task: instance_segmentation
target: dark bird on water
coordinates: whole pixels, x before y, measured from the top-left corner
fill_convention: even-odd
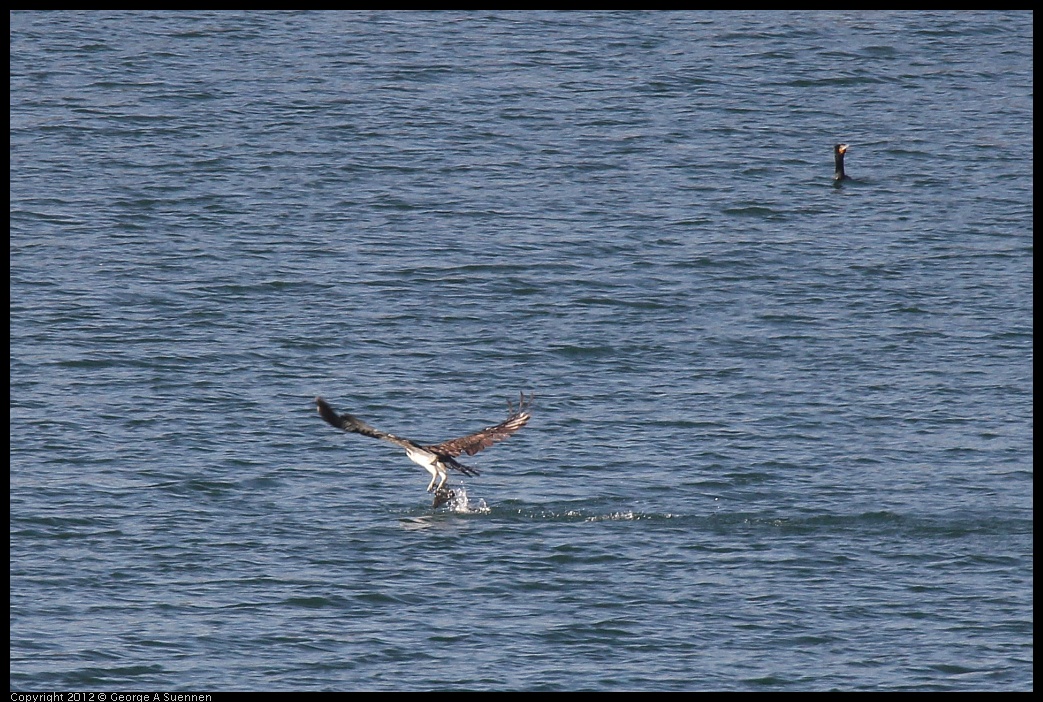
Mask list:
[[[434,492],[434,509],[455,497],[454,491],[444,488],[450,468],[469,476],[480,474],[476,468],[459,463],[455,458],[461,454],[474,455],[480,451],[506,439],[523,427],[531,417],[529,410],[532,398],[522,394],[516,407],[508,401],[508,418],[502,422],[465,436],[436,444],[426,445],[375,429],[349,413],[338,414],[321,396],[316,398],[317,411],[325,421],[336,428],[393,443],[405,449],[408,458],[425,469],[432,476],[427,491]]]
[[[834,147],[835,163],[834,183],[839,183],[846,180],[851,180],[850,176],[846,176],[844,169],[844,156],[849,147],[849,144],[836,144]]]

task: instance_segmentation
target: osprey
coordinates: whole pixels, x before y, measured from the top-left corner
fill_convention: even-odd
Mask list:
[[[507,438],[520,429],[528,422],[531,416],[528,410],[532,399],[531,394],[528,398],[522,393],[516,407],[508,400],[508,418],[501,423],[462,437],[431,445],[425,445],[375,429],[350,413],[339,414],[321,397],[316,398],[318,413],[328,424],[345,431],[388,441],[404,448],[409,459],[424,468],[432,477],[426,491],[435,493],[433,507],[436,508],[454,497],[454,491],[442,488],[448,478],[449,468],[468,476],[480,474],[476,468],[459,463],[455,458],[462,453],[472,455]]]

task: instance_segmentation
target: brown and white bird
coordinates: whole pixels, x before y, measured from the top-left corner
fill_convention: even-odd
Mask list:
[[[325,421],[336,428],[393,443],[405,449],[408,458],[425,469],[432,476],[427,491],[435,493],[433,508],[454,498],[454,492],[444,488],[450,468],[468,476],[480,474],[476,468],[459,463],[455,458],[461,454],[474,455],[480,451],[507,438],[527,424],[532,415],[528,411],[532,398],[522,394],[516,407],[508,401],[508,418],[502,422],[465,436],[435,444],[425,445],[378,430],[349,413],[338,414],[321,396],[316,398],[317,411]]]

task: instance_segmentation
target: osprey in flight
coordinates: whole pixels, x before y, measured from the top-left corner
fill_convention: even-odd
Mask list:
[[[476,468],[462,464],[454,459],[462,453],[472,455],[507,438],[520,429],[528,422],[531,416],[528,409],[532,399],[531,395],[527,398],[522,394],[516,407],[508,401],[508,418],[502,422],[469,435],[432,445],[425,445],[375,429],[351,414],[339,414],[320,397],[315,399],[319,414],[328,424],[345,431],[388,441],[404,448],[409,459],[424,468],[432,476],[427,491],[435,493],[433,507],[436,508],[454,497],[453,491],[443,487],[448,477],[448,469],[454,469],[466,475],[479,475]]]

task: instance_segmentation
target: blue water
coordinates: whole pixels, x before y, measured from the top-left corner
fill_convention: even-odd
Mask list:
[[[1032,13],[191,13],[16,12],[10,15],[11,688],[21,690],[1025,690],[1033,688],[1032,245]],[[461,500],[432,511],[426,474],[393,445],[332,430],[314,412],[316,394],[386,431],[433,443],[500,421],[520,390],[537,395],[530,426],[470,461],[483,475],[452,478]],[[850,143],[846,166],[854,180],[833,188],[833,143]]]

